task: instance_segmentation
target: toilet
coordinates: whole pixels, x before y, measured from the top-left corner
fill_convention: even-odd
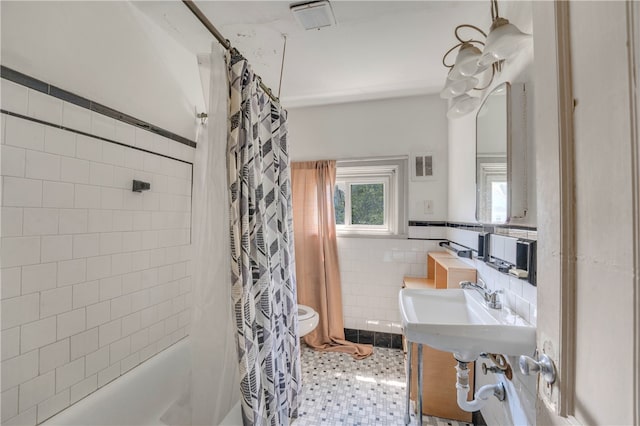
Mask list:
[[[314,330],[317,326],[319,322],[319,316],[317,312],[309,306],[298,304],[298,315],[299,333],[300,337],[304,336]]]

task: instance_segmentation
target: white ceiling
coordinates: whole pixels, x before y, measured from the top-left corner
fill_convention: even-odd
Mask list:
[[[306,31],[301,28],[288,9],[292,2],[276,1],[209,1],[197,0],[196,4],[212,22],[250,62],[255,71],[274,92],[278,94],[284,39],[283,35],[288,36],[280,92],[281,103],[286,107],[293,107],[429,93],[438,93],[448,72],[441,63],[443,53],[455,44],[453,32],[455,26],[464,23],[473,24],[487,31],[490,24],[489,1],[353,1],[335,0],[331,2],[337,23],[334,27]],[[180,1],[145,1],[133,3],[193,54],[209,53],[213,38]]]

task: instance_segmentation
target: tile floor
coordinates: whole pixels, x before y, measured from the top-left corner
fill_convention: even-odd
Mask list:
[[[301,361],[303,382],[302,404],[299,417],[293,424],[299,426],[326,425],[404,425],[405,376],[403,355],[401,350],[376,347],[372,356],[364,360],[354,360],[351,356],[346,354],[314,351],[302,343]],[[436,426],[471,426],[457,421],[423,416],[423,425]],[[416,419],[412,413],[412,425],[416,424]]]

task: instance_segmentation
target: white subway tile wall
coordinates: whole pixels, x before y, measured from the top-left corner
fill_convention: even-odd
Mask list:
[[[404,276],[426,276],[426,260],[428,252],[438,250],[438,241],[428,240],[354,238],[338,237],[338,247],[342,286],[343,311],[345,328],[402,334],[398,304],[398,293],[402,286]]]
[[[192,165],[4,114],[1,131],[2,147],[2,233],[1,268],[2,424],[34,424],[44,421],[187,335],[190,319],[191,293],[191,257],[190,234]],[[2,108],[11,111],[133,145],[192,162],[195,150],[176,142],[61,101],[2,79]],[[131,193],[132,178],[150,182],[151,190],[144,193]]]
[[[537,292],[536,287],[530,284],[525,280],[500,272],[493,268],[488,266],[482,261],[475,259],[460,259],[477,269],[479,277],[483,279],[489,288],[493,290],[503,290],[502,300],[504,305],[533,325],[536,326],[537,316]],[[515,262],[515,237],[508,238],[504,236],[495,236],[490,239],[492,253],[498,253],[503,260]],[[448,228],[448,239],[463,244],[468,247],[477,248],[477,240],[478,232],[453,228]]]

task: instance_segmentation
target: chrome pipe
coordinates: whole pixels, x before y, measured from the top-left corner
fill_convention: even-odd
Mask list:
[[[423,364],[422,366],[423,345],[418,343],[418,360],[417,358],[418,366],[418,394],[417,398],[418,402],[418,425],[422,426],[422,417],[423,409],[422,411],[423,401]]]
[[[406,396],[405,403],[406,401],[405,414],[404,421],[405,425],[409,425],[411,421],[410,416],[410,396],[411,378],[412,368],[411,370],[412,352],[412,343],[407,340],[408,351],[407,356],[407,360],[405,368],[406,372]]]

